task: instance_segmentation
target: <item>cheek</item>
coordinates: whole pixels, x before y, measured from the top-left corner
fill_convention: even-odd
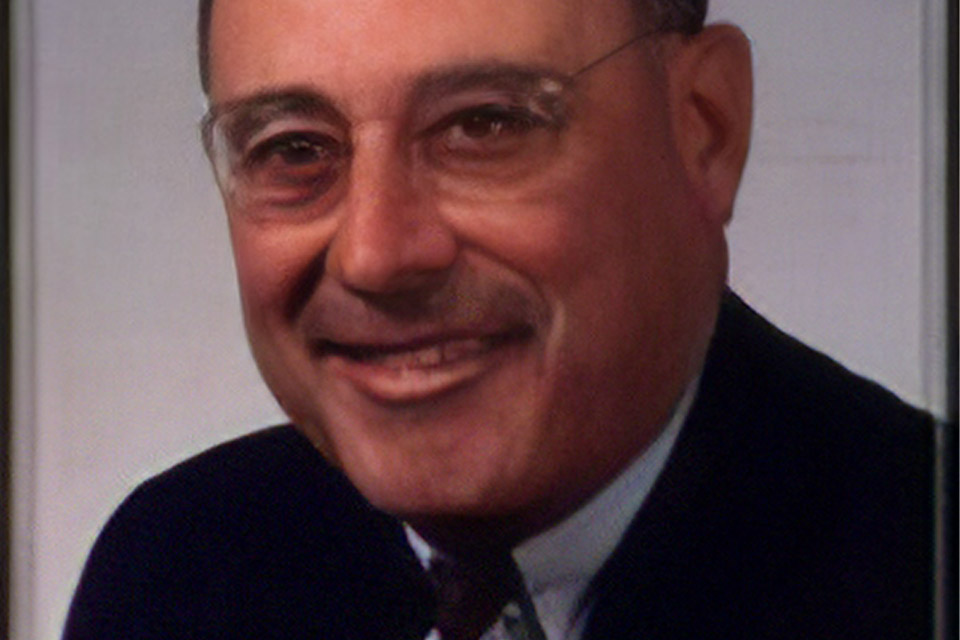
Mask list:
[[[608,208],[602,200],[608,195],[593,188],[581,166],[577,171],[555,173],[519,198],[515,193],[503,199],[464,207],[451,204],[443,213],[455,228],[463,252],[476,253],[521,275],[547,300],[554,300],[564,294],[597,260],[603,249],[596,239],[596,212]]]
[[[260,324],[286,320],[295,310],[296,292],[310,286],[309,280],[316,271],[315,267],[322,258],[325,232],[292,225],[269,226],[231,220],[231,237],[238,280],[245,316],[250,329],[256,329]]]

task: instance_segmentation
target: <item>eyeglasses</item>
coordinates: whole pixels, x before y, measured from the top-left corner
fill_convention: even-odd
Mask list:
[[[658,30],[639,34],[569,74],[543,68],[504,64],[458,66],[420,77],[412,88],[408,111],[398,120],[404,124],[396,170],[405,171],[412,184],[435,197],[470,202],[502,201],[532,188],[563,158],[564,133],[570,125],[575,80]],[[252,217],[294,221],[317,218],[336,200],[355,155],[350,123],[333,100],[310,88],[298,87],[260,94],[212,108],[201,124],[204,142],[223,195],[231,208]]]

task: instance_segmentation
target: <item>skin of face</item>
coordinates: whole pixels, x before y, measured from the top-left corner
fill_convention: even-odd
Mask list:
[[[706,43],[670,34],[645,38],[573,79],[549,158],[539,158],[534,170],[500,188],[451,192],[424,177],[424,136],[416,134],[463,70],[545,69],[566,77],[638,34],[633,11],[621,0],[379,0],[217,0],[211,26],[211,105],[241,104],[264,94],[295,90],[322,96],[351,152],[331,189],[297,216],[261,215],[254,204],[234,201],[222,181],[247,331],[264,378],[289,416],[374,505],[407,520],[434,541],[452,546],[482,539],[512,544],[561,519],[609,481],[654,440],[703,361],[727,267],[723,233],[746,152],[746,136],[727,122],[750,107],[734,73],[724,80],[723,55],[743,63],[739,32],[706,33]],[[416,89],[435,77],[454,78],[426,102]]]

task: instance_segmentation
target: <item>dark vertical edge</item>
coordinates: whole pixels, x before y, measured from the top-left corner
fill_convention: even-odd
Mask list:
[[[940,447],[941,457],[939,485],[941,496],[940,533],[941,547],[938,552],[939,609],[942,615],[938,625],[939,637],[948,640],[960,637],[958,626],[958,526],[958,427],[958,332],[958,285],[958,244],[960,201],[958,194],[958,131],[958,107],[958,19],[958,3],[954,0],[946,0],[947,12],[946,31],[947,40],[945,121],[947,135],[946,150],[945,236],[946,262],[946,323],[947,369],[945,373],[946,391],[946,416],[940,427]]]
[[[958,182],[957,137],[960,132],[958,125],[957,75],[960,71],[957,63],[958,13],[956,0],[947,0],[947,184],[947,238],[947,275],[946,279],[947,293],[947,406],[945,478],[944,489],[945,498],[944,531],[945,546],[944,557],[943,595],[946,612],[944,630],[948,639],[960,637],[958,621],[958,601],[960,590],[957,586],[957,536],[957,478],[958,438],[957,398],[960,385],[957,376],[957,334],[960,329],[958,322],[958,294],[960,267],[957,260],[960,207],[960,186]]]
[[[0,527],[0,635],[5,635],[10,624],[11,534],[11,484],[10,471],[12,464],[11,456],[12,350],[12,298],[11,273],[12,269],[11,216],[11,115],[12,105],[11,64],[12,56],[11,1],[3,0],[0,4],[0,511],[3,523]]]
[[[958,131],[958,107],[958,46],[958,4],[954,1],[947,1],[948,42],[946,71],[947,75],[947,89],[946,122],[948,139],[947,144],[946,173],[947,177],[946,212],[947,275],[946,279],[947,293],[947,342],[949,351],[947,361],[948,370],[947,419],[955,427],[958,422],[958,288],[958,231],[958,212],[960,208],[960,198],[958,194]]]

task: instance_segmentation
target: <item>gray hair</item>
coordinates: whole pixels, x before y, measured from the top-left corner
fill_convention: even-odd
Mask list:
[[[667,32],[677,32],[689,35],[695,34],[702,29],[707,11],[708,0],[629,0],[635,5],[638,15],[646,25],[650,25],[657,30]],[[209,38],[213,0],[199,0],[198,29],[198,54],[201,85],[206,94],[209,90]]]

